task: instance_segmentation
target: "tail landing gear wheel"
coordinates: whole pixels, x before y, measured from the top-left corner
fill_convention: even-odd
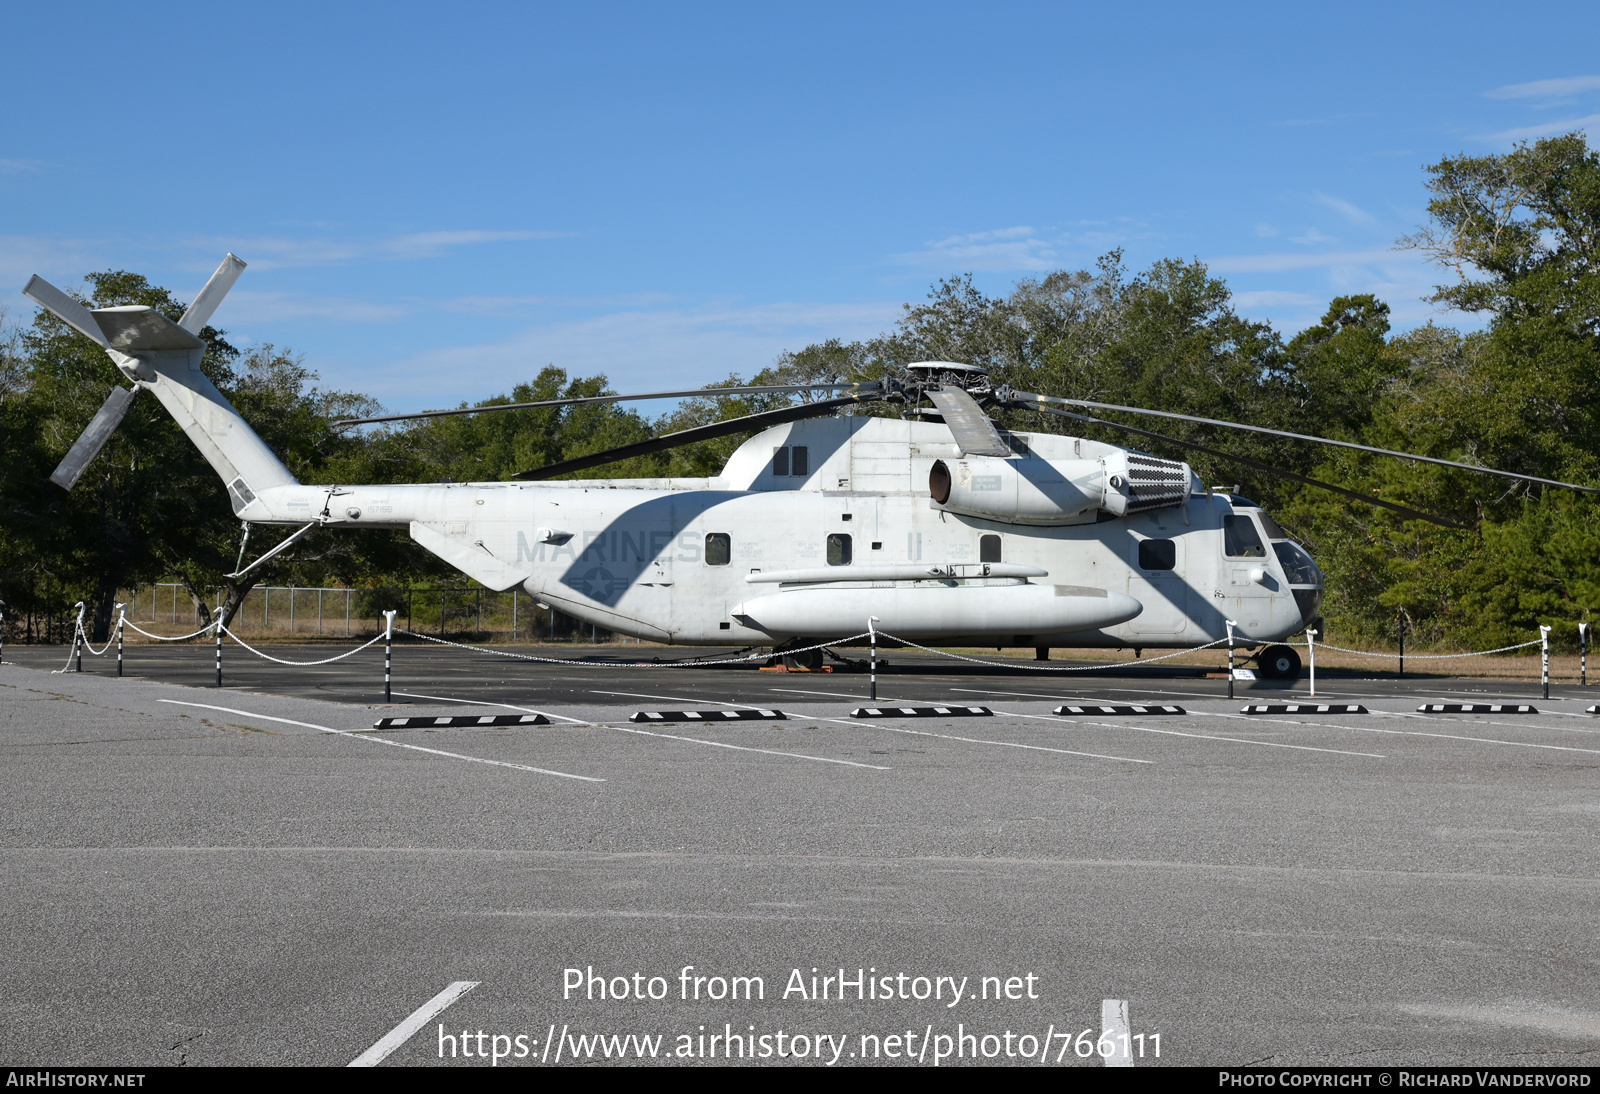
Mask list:
[[[1302,664],[1299,654],[1291,647],[1283,645],[1273,645],[1260,652],[1256,657],[1258,668],[1266,678],[1294,680],[1299,676]]]

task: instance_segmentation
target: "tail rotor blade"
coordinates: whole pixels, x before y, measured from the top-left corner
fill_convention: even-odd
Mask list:
[[[103,347],[109,348],[107,340],[89,310],[70,296],[34,274],[23,290],[25,295],[57,316],[84,335]]]
[[[205,326],[217,308],[248,265],[230,252],[180,319],[178,325],[191,334],[198,334]]]
[[[139,388],[123,388],[119,386],[113,388],[107,399],[50,477],[50,481],[70,491],[107,442],[129,409],[138,392]]]

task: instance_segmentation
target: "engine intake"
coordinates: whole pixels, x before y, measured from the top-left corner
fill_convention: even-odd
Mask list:
[[[1130,452],[1121,452],[1098,459],[1053,460],[974,457],[955,461],[953,466],[940,459],[932,465],[929,482],[930,496],[936,508],[1000,522],[1027,525],[1055,525],[1069,522],[1095,509],[1119,516],[1185,504],[1194,477],[1188,465]]]

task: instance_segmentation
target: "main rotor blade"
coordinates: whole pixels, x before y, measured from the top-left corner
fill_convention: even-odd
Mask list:
[[[964,455],[1007,457],[1013,454],[993,422],[969,393],[959,387],[949,386],[928,393],[953,435],[958,446]]]
[[[109,440],[117,426],[126,414],[140,389],[116,386],[50,477],[50,481],[70,492],[90,464]]]
[[[109,343],[88,309],[71,297],[35,274],[23,289],[25,295],[56,315],[75,329],[101,346],[109,349]]]
[[[865,392],[878,390],[881,386],[873,382],[848,382],[796,385],[747,386],[582,397],[519,403],[490,405],[455,409],[339,420],[332,423],[332,428],[343,428],[356,425],[524,409],[644,400],[742,394],[775,394],[847,388]]]
[[[1600,494],[1600,488],[1592,487],[1481,466],[1325,438],[1226,421],[1155,410],[1013,391],[1014,401],[1025,406],[1029,401],[1048,402],[1186,421],[1339,447],[1541,484]]]
[[[1242,464],[1272,475],[1289,479],[1346,496],[1360,502],[1392,510],[1411,519],[1418,519],[1446,527],[1469,530],[1466,526],[1450,520],[1319,480],[1259,461],[1139,428],[1082,415],[1035,405],[1026,409],[1087,423],[1100,425],[1147,437],[1180,447],[1191,449],[1230,461]]]
[[[198,335],[244,270],[247,264],[229,252],[207,283],[185,312],[177,324],[190,333]]]
[[[840,408],[856,404],[872,396],[851,395],[844,397],[793,406],[741,417],[677,432],[528,470],[515,474],[513,478],[521,480],[542,480],[640,455],[644,455],[706,440],[808,418],[825,416]]]

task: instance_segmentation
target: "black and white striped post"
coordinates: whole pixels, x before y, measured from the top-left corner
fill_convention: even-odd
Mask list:
[[[1398,632],[1398,677],[1404,679],[1405,630],[1405,617],[1403,613],[1397,616]]]
[[[1307,629],[1309,661],[1310,689],[1309,694],[1311,698],[1315,698],[1315,639],[1319,632],[1315,629]]]
[[[392,655],[392,639],[394,616],[398,614],[396,610],[384,610],[383,614],[385,618],[385,660],[384,669],[385,703],[391,703]]]
[[[875,623],[880,621],[879,617],[871,616],[868,621],[870,648],[870,699],[874,701],[877,699],[877,684],[876,680],[877,668]]]
[[[1587,634],[1591,625],[1587,623],[1580,623],[1578,626],[1580,638],[1580,686],[1586,686]]]
[[[222,652],[223,626],[222,607],[217,608],[214,624],[215,632],[215,653],[216,685],[219,689],[223,687]]]
[[[83,620],[86,608],[85,602],[79,601],[74,605],[78,610],[77,618],[75,623],[74,644],[74,653],[76,661],[75,672],[82,673],[82,643],[84,635],[83,626]]]
[[[1549,700],[1549,653],[1548,636],[1552,628],[1541,624],[1540,628],[1542,664],[1542,698]]]
[[[1228,650],[1228,664],[1227,668],[1228,688],[1228,700],[1235,700],[1234,670],[1235,649],[1234,644],[1234,634],[1235,620],[1224,620],[1227,628]]]
[[[126,605],[120,602],[116,606],[118,613],[116,627],[117,657],[117,669],[116,674],[120,679],[123,675],[123,631]]]

